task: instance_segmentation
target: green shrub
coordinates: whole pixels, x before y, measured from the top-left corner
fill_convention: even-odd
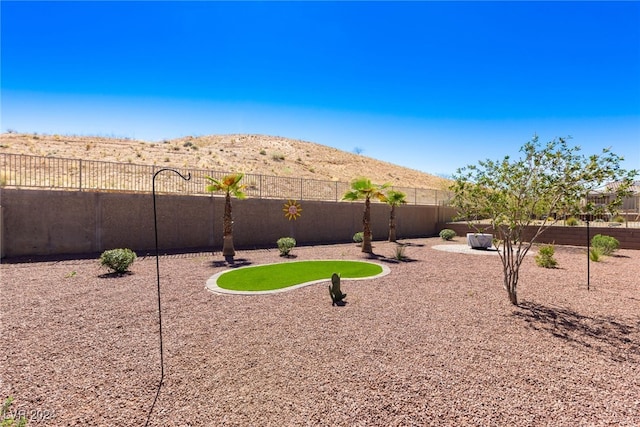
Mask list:
[[[353,239],[353,241],[359,244],[360,244],[363,242],[364,238],[364,232],[361,231],[354,234]],[[371,240],[373,240],[373,235],[371,232]]]
[[[406,246],[402,244],[397,244],[394,251],[393,258],[399,261],[402,261],[406,259],[405,252]]]
[[[568,217],[565,222],[567,226],[577,226],[579,222],[577,218],[573,217]]]
[[[547,245],[540,247],[538,253],[535,257],[536,264],[541,267],[548,268],[555,268],[557,265],[557,261],[554,257],[555,250],[553,245]]]
[[[625,217],[618,215],[619,216],[615,216],[612,220],[612,222],[619,223],[624,223],[625,221]]]
[[[619,241],[613,237],[599,234],[597,234],[592,238],[591,242],[591,246],[598,249],[602,255],[610,255],[614,253],[619,247]]]
[[[133,263],[137,256],[132,250],[125,248],[119,248],[105,251],[101,254],[100,259],[101,266],[104,266],[117,273],[122,274],[128,271],[129,266]]]
[[[454,230],[450,229],[444,229],[440,231],[439,236],[444,240],[452,240],[453,238],[457,236],[457,234]]]
[[[285,256],[289,255],[290,251],[296,246],[296,241],[294,238],[288,237],[283,237],[277,240],[277,245],[280,252],[281,256]]]
[[[13,402],[14,398],[10,396],[5,399],[0,409],[0,426],[5,427],[24,427],[27,425],[27,421],[24,416],[20,416],[16,419],[12,413],[10,408]]]
[[[602,255],[600,249],[591,247],[589,251],[589,259],[594,262],[599,262],[601,258]]]

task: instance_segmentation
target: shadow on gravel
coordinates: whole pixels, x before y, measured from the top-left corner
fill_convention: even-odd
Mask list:
[[[119,278],[131,275],[134,273],[130,271],[128,271],[124,273],[111,272],[98,275],[99,278],[104,279],[112,279]]]
[[[405,242],[401,242],[403,243],[398,242],[400,245],[408,247],[425,247],[426,245],[421,243]]]
[[[513,312],[514,316],[523,320],[534,330],[546,332],[569,343],[573,343],[593,350],[615,361],[621,361],[640,362],[640,322],[634,325],[622,323],[611,317],[595,317],[585,316],[572,310],[560,307],[550,307],[530,302],[522,302],[519,310]]]
[[[211,262],[212,267],[225,267],[235,268],[252,265],[254,263],[249,260],[242,258],[238,258],[240,259],[220,260]]]
[[[380,262],[398,264],[402,262],[405,263],[412,262],[416,262],[419,260],[404,256],[402,259],[390,257],[373,253],[364,254],[365,258],[378,261]]]
[[[381,262],[392,264],[408,263],[413,262],[418,262],[419,260],[408,257],[404,257],[401,259],[384,257],[380,257],[378,260]]]

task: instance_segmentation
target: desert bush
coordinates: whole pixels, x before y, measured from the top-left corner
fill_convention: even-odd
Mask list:
[[[393,258],[399,261],[403,261],[406,258],[405,253],[405,245],[401,244],[397,244],[394,251]]]
[[[591,246],[598,249],[602,254],[607,256],[613,254],[619,247],[619,241],[613,237],[599,234],[597,234],[592,238],[591,242]]]
[[[541,267],[548,268],[555,268],[557,265],[557,261],[554,257],[555,250],[553,245],[547,245],[540,247],[538,253],[535,257],[536,264]]]
[[[577,226],[579,222],[577,218],[573,217],[568,217],[565,222],[567,226]]]
[[[364,238],[364,233],[362,231],[355,233],[353,236],[353,241],[356,243],[360,244],[363,242]],[[373,240],[373,235],[372,238]]]
[[[617,216],[615,216],[612,220],[612,222],[619,223],[623,223],[625,222],[625,218],[623,216],[619,215]]]
[[[133,251],[127,248],[119,248],[117,249],[107,250],[102,253],[100,257],[100,261],[101,265],[119,274],[127,272],[129,267],[135,260],[138,256]]]
[[[354,234],[352,240],[359,245],[361,245],[364,239],[364,233],[361,231]],[[371,234],[371,238],[373,241],[373,234]]]
[[[457,234],[454,230],[450,229],[444,229],[440,231],[439,236],[444,240],[452,240]]]
[[[599,262],[601,258],[602,255],[600,249],[591,247],[589,250],[589,259],[594,262]]]
[[[296,246],[296,241],[294,238],[288,237],[283,237],[277,240],[277,245],[281,256],[285,256],[289,255],[290,251]]]
[[[13,402],[14,398],[10,396],[5,399],[0,409],[0,426],[5,427],[25,427],[27,424],[27,419],[21,415],[16,418],[15,419],[16,415],[12,414],[12,410],[10,408]]]

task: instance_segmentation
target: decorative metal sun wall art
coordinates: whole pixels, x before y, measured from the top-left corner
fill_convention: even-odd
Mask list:
[[[290,200],[284,204],[283,210],[287,219],[291,220],[297,220],[297,218],[301,216],[302,209],[298,201]]]

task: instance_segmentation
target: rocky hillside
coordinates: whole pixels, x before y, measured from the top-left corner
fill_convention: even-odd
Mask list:
[[[388,182],[399,186],[445,190],[450,182],[446,179],[365,156],[347,152],[315,143],[274,136],[256,135],[216,135],[197,137],[186,137],[157,143],[126,139],[80,136],[4,133],[0,137],[0,153],[8,153],[67,158],[162,165],[172,167],[182,167],[199,168],[225,172],[240,172],[348,182],[359,176],[366,176],[376,183]]]

